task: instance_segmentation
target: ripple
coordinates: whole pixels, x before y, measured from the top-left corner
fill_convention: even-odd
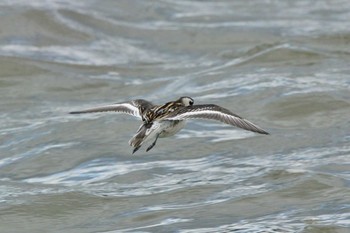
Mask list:
[[[174,218],[168,218],[163,220],[158,223],[150,225],[148,225],[140,227],[135,227],[119,230],[113,231],[115,230],[109,231],[103,231],[103,233],[111,233],[126,232],[135,231],[139,232],[139,230],[147,229],[162,226],[166,226],[178,223],[183,223],[192,221],[190,220],[192,219]]]
[[[157,63],[162,62],[168,58],[152,51],[146,51],[128,42],[114,39],[113,41],[106,41],[106,40],[94,42],[88,46],[69,47],[63,46],[57,46],[39,47],[27,45],[12,45],[2,46],[0,49],[0,54],[3,56],[11,56],[35,59],[37,60],[48,61],[67,64],[97,66],[121,64],[126,64],[132,62],[141,62],[146,60],[151,63]],[[124,53],[115,53],[123,48]],[[106,52],[105,47],[112,48]]]
[[[45,152],[49,151],[53,149],[62,148],[67,148],[77,143],[61,143],[59,144],[53,144],[41,145],[35,148],[28,150],[25,152],[15,155],[11,157],[3,158],[5,159],[0,159],[0,168],[8,165],[18,161],[19,160],[26,159],[33,156],[39,155]]]
[[[1,225],[4,232],[12,232],[11,225],[29,232],[47,229],[57,232],[75,231],[112,232],[314,232],[345,231],[349,226],[349,126],[349,48],[348,1],[277,1],[260,0],[244,1],[139,1],[133,5],[128,1],[6,0],[1,2],[0,27],[2,31],[0,43],[1,68],[0,95],[1,99],[0,130],[0,181]],[[75,117],[66,114],[74,108],[137,98],[145,98],[160,104],[183,95],[193,96],[198,103],[215,103],[236,111],[272,132],[270,137],[258,137],[251,133],[208,122],[194,122],[174,137],[162,140],[159,146],[149,153],[141,152],[132,157],[125,138],[131,136],[132,122],[110,115],[97,114]]]
[[[81,165],[71,170],[51,175],[46,177],[42,177],[26,179],[25,181],[30,183],[35,182],[50,184],[80,185],[82,185],[105,180],[118,175],[123,175],[137,171],[148,170],[160,167],[164,167],[173,170],[179,170],[198,171],[224,161],[226,159],[221,159],[213,161],[213,157],[208,157],[206,158],[187,160],[171,161],[139,162],[141,163],[127,161],[125,162],[116,162],[112,163],[109,160],[97,159]],[[170,181],[176,183],[179,181]]]

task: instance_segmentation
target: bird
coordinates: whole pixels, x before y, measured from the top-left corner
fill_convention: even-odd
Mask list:
[[[139,150],[141,146],[147,142],[152,141],[152,143],[147,147],[146,152],[150,150],[156,145],[158,138],[169,137],[174,135],[182,129],[186,125],[186,121],[192,119],[203,119],[219,121],[223,123],[261,134],[269,135],[269,133],[258,126],[223,107],[213,104],[203,104],[195,105],[193,98],[187,96],[183,96],[178,99],[161,105],[155,105],[151,102],[143,99],[137,99],[125,102],[121,102],[77,111],[70,112],[70,114],[77,114],[103,112],[114,112],[132,115],[142,120],[142,123],[133,137],[129,141],[129,145],[133,147],[132,155],[138,150]]]

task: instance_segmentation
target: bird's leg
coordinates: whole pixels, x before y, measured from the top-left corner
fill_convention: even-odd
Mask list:
[[[156,144],[158,138],[160,134],[157,134],[156,138],[152,144],[146,149],[146,153],[147,152],[153,148]]]

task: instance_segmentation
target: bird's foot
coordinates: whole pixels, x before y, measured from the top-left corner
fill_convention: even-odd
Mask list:
[[[146,150],[146,152],[147,152],[152,149],[155,145],[157,143],[153,142]]]
[[[158,138],[160,134],[159,133],[156,137],[156,138],[152,144],[146,149],[146,153],[147,152],[153,148],[156,144]]]
[[[133,154],[138,150],[139,150],[141,146],[138,146],[134,148],[132,154]]]

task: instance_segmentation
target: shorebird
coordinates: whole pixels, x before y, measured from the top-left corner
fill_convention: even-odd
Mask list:
[[[247,130],[261,134],[269,134],[265,130],[225,108],[214,104],[208,104],[194,105],[194,100],[190,97],[184,96],[174,101],[168,102],[162,105],[155,105],[148,101],[143,99],[138,99],[127,102],[123,102],[77,111],[70,112],[70,114],[92,113],[112,111],[136,116],[142,120],[142,124],[139,128],[134,136],[129,140],[129,145],[133,147],[133,154],[145,143],[149,141],[153,141],[146,150],[147,151],[151,150],[156,144],[158,138],[167,137],[174,135],[184,127],[187,119],[206,119],[218,121]]]

